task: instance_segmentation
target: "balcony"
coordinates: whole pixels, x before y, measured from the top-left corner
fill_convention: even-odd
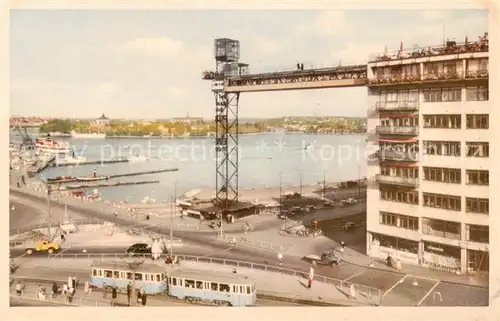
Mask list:
[[[433,73],[428,73],[423,75],[423,80],[426,81],[437,81],[454,80],[458,80],[462,78],[462,75],[458,73],[455,71],[447,71],[449,72]]]
[[[418,178],[403,177],[395,176],[391,176],[379,174],[378,173],[375,177],[377,182],[379,183],[395,185],[406,186],[417,187],[419,186],[419,182]]]
[[[417,101],[381,101],[376,103],[376,110],[380,112],[381,111],[415,111],[419,110],[419,102]]]
[[[420,76],[419,74],[415,75],[409,75],[397,74],[392,76],[386,77],[378,77],[371,79],[367,80],[370,85],[393,85],[398,84],[413,83],[421,81]]]
[[[419,128],[417,127],[408,127],[388,126],[377,126],[376,129],[376,133],[380,135],[389,135],[418,136],[419,134]]]
[[[414,162],[418,162],[418,153],[416,152],[395,151],[391,150],[381,150],[377,152],[377,154],[379,161],[399,161]]]
[[[489,77],[489,71],[487,70],[480,70],[476,71],[467,71],[466,74],[466,79],[488,79]]]

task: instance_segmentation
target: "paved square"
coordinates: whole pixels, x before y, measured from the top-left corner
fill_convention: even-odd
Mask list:
[[[392,273],[394,272],[389,272],[378,270],[369,269],[367,272],[356,276],[350,279],[349,282],[355,283],[376,288],[380,289],[382,293],[383,293],[389,289],[399,280],[403,277],[403,275]]]
[[[443,282],[441,282],[427,298],[422,302],[421,306],[433,306],[435,302],[435,306],[488,306],[489,302],[489,291],[487,288],[483,288],[458,284]],[[441,295],[443,301],[441,303],[438,295],[433,294],[438,291]],[[433,295],[435,299],[433,304]]]
[[[383,299],[383,304],[391,306],[415,306],[432,288],[439,280],[422,279],[417,277],[411,276],[407,276],[402,282],[396,285],[393,289],[386,293]],[[416,285],[413,284],[416,280]]]
[[[368,271],[368,269],[366,268],[350,264],[342,264],[337,267],[323,266],[319,267],[319,266],[315,269],[317,275],[329,275],[327,276],[335,279],[344,280],[359,273]],[[328,273],[324,273],[325,269],[328,269]],[[355,281],[349,280],[351,283]]]

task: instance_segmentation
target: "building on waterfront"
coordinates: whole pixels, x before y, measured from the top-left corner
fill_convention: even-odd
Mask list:
[[[189,124],[203,121],[203,118],[201,117],[191,117],[188,112],[185,117],[176,117],[171,119],[171,122],[181,122]]]
[[[433,266],[462,273],[487,272],[489,268],[489,145],[492,138],[489,134],[489,112],[488,89],[488,39],[486,34],[477,41],[458,44],[450,41],[443,46],[413,51],[407,54],[401,49],[395,57],[383,56],[368,63],[368,147],[376,151],[368,161],[367,175],[369,179],[367,193],[367,250],[369,255],[385,259],[389,255],[404,262],[426,266]]]
[[[98,127],[105,127],[110,125],[111,121],[111,120],[104,115],[104,112],[99,118],[91,120],[91,126]]]

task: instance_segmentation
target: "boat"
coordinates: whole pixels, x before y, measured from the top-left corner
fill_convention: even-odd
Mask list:
[[[77,180],[77,178],[76,177],[68,176],[57,176],[59,177],[51,178],[47,178],[47,183],[53,184],[62,183],[76,182]]]
[[[70,146],[67,142],[57,141],[50,138],[49,137],[45,138],[40,138],[40,137],[35,140],[35,145],[38,150],[42,152],[54,154],[65,154],[69,152],[70,150]]]
[[[77,139],[102,139],[106,138],[106,134],[104,133],[77,133],[75,130],[71,131],[71,137]]]
[[[56,132],[51,132],[46,136],[53,137],[71,137],[71,134],[70,133]]]
[[[107,176],[98,176],[88,175],[90,176],[82,177],[76,177],[77,181],[96,181],[107,180],[110,178]]]
[[[148,161],[149,159],[149,158],[143,155],[139,155],[137,154],[134,156],[132,156],[128,158],[129,162]]]

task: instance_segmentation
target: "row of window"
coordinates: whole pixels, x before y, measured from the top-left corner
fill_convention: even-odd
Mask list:
[[[462,118],[460,114],[454,115],[423,115],[424,123],[424,128],[428,128],[461,129],[462,125]],[[380,121],[382,126],[409,127],[419,127],[419,117],[402,117],[394,118],[396,117],[386,118],[382,114]],[[489,114],[466,114],[466,129],[489,129]]]
[[[183,286],[187,288],[193,288],[201,290],[208,290],[228,293],[251,294],[253,291],[253,285],[236,285],[223,283],[203,281],[196,280],[190,279],[185,279],[177,277],[169,277],[167,282],[173,286]]]
[[[461,211],[461,197],[441,194],[423,193],[423,197],[424,201],[423,206],[456,211]],[[392,187],[380,186],[380,199],[386,201],[402,203],[413,205],[419,205],[419,192],[414,190],[410,191],[400,191]],[[489,199],[485,198],[474,198],[466,197],[465,209],[467,213],[489,214]]]
[[[448,156],[461,156],[461,143],[454,141],[423,141],[423,149],[427,155]],[[465,142],[466,148],[466,157],[489,157],[489,142]]]
[[[423,98],[423,102],[456,102],[462,100],[462,88],[458,87],[444,87],[440,88],[422,89]],[[398,102],[419,102],[419,90],[398,90],[396,91],[380,91],[378,94],[378,101],[391,103]],[[489,90],[488,86],[469,86],[465,88],[465,101],[489,101]]]
[[[130,280],[143,281],[158,282],[162,281],[166,278],[163,273],[148,273],[134,272],[136,273],[122,271],[112,270],[106,270],[93,268],[92,271],[92,275],[95,276],[108,278],[115,279]]]
[[[384,116],[381,116],[381,126],[385,126],[390,127],[394,126],[395,127],[418,127],[419,125],[419,118],[417,117],[411,117],[391,118],[382,118]]]
[[[450,239],[461,240],[461,223],[459,222],[447,221],[423,217],[422,218],[422,234],[427,235],[446,238]],[[380,212],[379,214],[380,224],[395,227],[416,231],[419,229],[419,218],[405,215],[385,212]],[[489,243],[489,226],[465,224],[465,240],[480,243]],[[382,241],[380,239],[380,245],[385,246]]]
[[[448,183],[461,184],[461,169],[451,168],[423,167],[423,180]],[[380,175],[407,178],[419,178],[419,172],[417,167],[393,167],[386,165],[380,165]],[[485,170],[466,170],[466,185],[482,185],[486,186],[489,185],[489,171]]]
[[[380,212],[379,214],[380,224],[385,225],[406,229],[413,230],[417,231],[419,227],[419,221],[418,217],[414,217],[405,215],[391,213],[385,212]]]
[[[423,193],[423,206],[428,207],[448,210],[455,211],[461,211],[461,196],[456,196],[441,194]],[[477,198],[470,198],[466,197],[466,212],[471,213],[485,214],[489,214],[489,199]]]

